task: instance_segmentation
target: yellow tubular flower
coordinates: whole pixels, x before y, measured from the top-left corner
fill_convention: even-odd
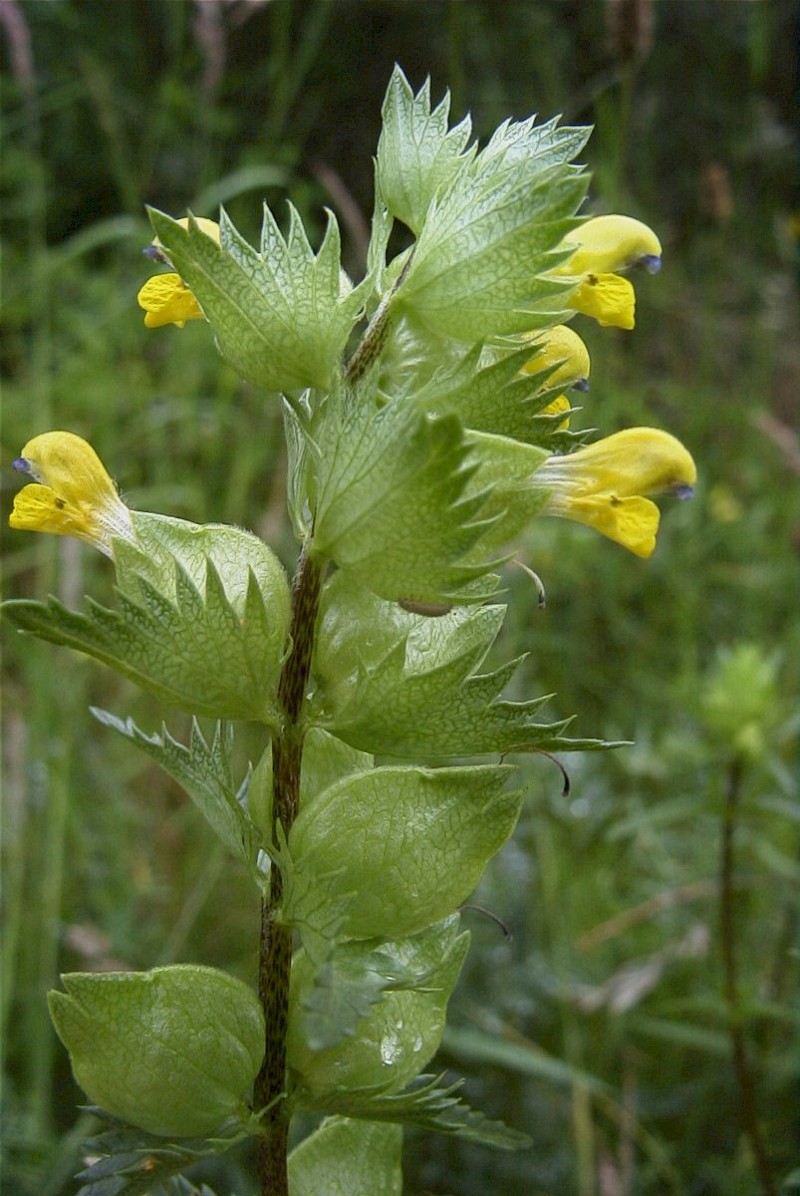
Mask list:
[[[150,277],[138,292],[137,303],[146,312],[144,322],[146,327],[153,328],[173,324],[182,329],[187,321],[206,318],[195,297],[177,273],[167,273]],[[195,221],[201,231],[218,245],[220,244],[220,229],[217,222],[198,216]],[[167,261],[159,240],[157,237],[144,253],[156,261]],[[184,229],[189,227],[189,217],[177,221]]]
[[[549,403],[540,413],[544,415],[554,415],[569,411],[571,407],[570,401],[566,395],[560,394]],[[569,427],[570,419],[566,418],[557,425],[557,430],[562,430]]]
[[[184,283],[177,273],[170,272],[153,276],[147,280],[138,293],[137,302],[145,312],[144,322],[146,327],[155,328],[170,324],[174,324],[182,329],[187,321],[204,318],[204,313],[191,291]]]
[[[542,334],[530,333],[525,336],[538,351],[522,369],[523,374],[533,374],[555,367],[543,383],[549,388],[561,387],[587,390],[590,371],[590,360],[588,351],[583,341],[572,329],[565,325],[557,325]]]
[[[575,249],[570,258],[556,270],[558,275],[581,280],[570,300],[570,305],[576,310],[594,318],[603,326],[615,326],[630,330],[635,326],[635,295],[632,285],[617,273],[642,264],[651,274],[660,270],[662,250],[660,242],[653,231],[642,222],[626,216],[606,215],[591,219],[569,234],[562,243],[567,247],[574,245]]]
[[[645,495],[668,494],[680,498],[691,497],[697,474],[692,456],[677,439],[665,432],[649,428],[630,428],[612,435],[565,456],[551,456],[537,471],[536,480],[552,490],[542,513],[564,517],[590,526],[643,558],[649,557],[654,550],[660,515],[658,509]]]
[[[93,448],[81,438],[69,432],[55,431],[37,436],[26,444],[20,457],[13,464],[15,469],[33,479],[33,483],[24,487],[16,496],[8,525],[18,530],[39,531],[74,536],[89,542],[110,557],[112,537],[120,536],[133,541],[134,535],[130,512],[120,499],[113,482]]]

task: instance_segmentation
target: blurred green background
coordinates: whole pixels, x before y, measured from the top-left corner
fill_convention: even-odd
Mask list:
[[[701,478],[694,502],[666,508],[655,556],[645,563],[583,528],[539,521],[521,553],[548,587],[544,612],[523,573],[508,573],[511,610],[499,653],[530,652],[515,697],[553,691],[552,715],[577,714],[575,733],[635,741],[615,753],[566,758],[572,789],[545,758],[523,761],[530,796],[516,838],[493,863],[476,899],[510,927],[510,941],[480,912],[464,913],[475,937],[438,1063],[466,1076],[469,1100],[534,1136],[531,1151],[507,1156],[432,1136],[408,1134],[406,1193],[497,1196],[744,1196],[800,1190],[798,694],[800,690],[800,344],[798,340],[797,4],[778,0],[2,0],[4,141],[2,164],[3,335],[2,524],[19,483],[10,466],[29,437],[53,427],[76,431],[92,441],[131,505],[194,519],[233,521],[262,533],[290,563],[279,413],[220,361],[203,324],[146,332],[134,296],[149,272],[144,204],[212,216],[222,201],[245,234],[256,235],[264,195],[279,214],[291,196],[313,235],[328,204],[343,226],[346,267],[356,276],[363,266],[381,99],[395,60],[417,87],[430,74],[436,99],[449,86],[455,118],[470,110],[481,138],[506,116],[555,115],[596,126],[588,150],[594,211],[622,211],[650,222],[665,244],[663,273],[638,280],[637,328],[632,335],[575,323],[592,350],[592,386],[580,420],[604,433],[638,422],[670,429],[694,452]],[[90,718],[89,705],[105,706],[155,730],[162,712],[116,676],[51,646],[4,633],[3,1193],[39,1196],[69,1194],[90,1123],[47,1018],[44,995],[61,971],[197,960],[255,977],[258,915],[247,883],[168,778]],[[111,597],[108,565],[77,543],[2,529],[6,596]],[[204,1176],[222,1193],[252,1194],[246,1158],[227,1158]],[[745,1053],[744,1070],[733,1067],[734,1039]]]

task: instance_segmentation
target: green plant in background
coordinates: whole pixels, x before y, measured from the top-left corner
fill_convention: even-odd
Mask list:
[[[604,324],[633,325],[633,288],[617,271],[660,262],[660,245],[648,227],[624,217],[579,218],[587,177],[575,164],[586,130],[506,120],[479,151],[468,119],[448,128],[449,98],[431,110],[428,85],[415,95],[396,69],[384,102],[367,275],[355,286],[341,268],[338,225],[332,215],[316,254],[294,207],[284,234],[266,206],[259,249],[246,243],[223,211],[219,223],[152,214],[155,253],[172,267],[139,292],[149,327],[205,317],[225,358],[250,382],[279,396],[288,453],[288,510],[300,553],[292,587],[277,556],[261,539],[236,527],[127,509],[90,445],[68,432],[43,433],[26,444],[15,466],[31,480],[16,498],[12,526],[80,536],[113,558],[118,594],[115,610],[91,601],[83,614],[56,600],[7,602],[4,612],[19,629],[97,658],[172,706],[215,723],[210,731],[194,721],[188,744],[102,711],[96,716],[156,760],[183,788],[249,875],[263,905],[258,994],[220,970],[188,965],[103,974],[71,973],[51,999],[51,1013],[82,1087],[112,1125],[92,1143],[101,1159],[82,1174],[86,1196],[143,1191],[174,1178],[194,1160],[253,1137],[263,1193],[400,1192],[400,1125],[409,1124],[506,1148],[524,1145],[525,1135],[473,1112],[440,1077],[421,1074],[436,1050],[469,941],[456,912],[516,825],[524,796],[508,763],[463,763],[469,757],[602,748],[602,740],[567,738],[567,721],[539,722],[542,698],[512,702],[501,697],[520,661],[480,672],[504,621],[498,576],[531,521],[548,513],[586,523],[643,557],[652,554],[660,516],[650,494],[690,495],[696,470],[689,452],[666,431],[633,427],[590,444],[573,428],[565,389],[586,382],[589,355],[564,323],[582,309]],[[249,722],[261,727],[260,753],[242,775],[235,775],[233,747]],[[289,1156],[289,1122],[298,1111],[327,1117]],[[395,220],[411,231],[412,245],[386,260]]]

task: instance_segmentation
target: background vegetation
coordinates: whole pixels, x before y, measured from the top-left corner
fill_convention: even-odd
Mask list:
[[[17,483],[9,464],[32,435],[54,427],[80,432],[94,443],[131,506],[251,526],[291,558],[283,521],[283,470],[277,413],[220,362],[202,324],[146,333],[134,297],[149,268],[139,249],[150,239],[142,204],[212,216],[223,200],[242,229],[255,234],[263,194],[277,210],[290,195],[312,229],[328,204],[344,224],[348,269],[362,267],[381,99],[395,59],[417,86],[430,73],[435,97],[450,86],[455,117],[470,109],[482,137],[506,116],[539,112],[597,126],[589,148],[593,208],[641,216],[660,232],[666,251],[662,275],[641,281],[635,334],[583,327],[594,365],[583,418],[606,432],[637,422],[669,427],[694,451],[702,479],[694,502],[666,512],[655,558],[643,563],[581,528],[538,523],[526,556],[548,586],[544,612],[524,575],[508,574],[512,614],[501,653],[529,652],[525,694],[554,690],[553,714],[578,713],[576,733],[635,741],[613,754],[568,759],[570,794],[547,759],[525,761],[530,800],[516,839],[494,863],[476,900],[508,924],[511,940],[479,912],[466,913],[475,939],[439,1062],[467,1075],[472,1102],[534,1135],[532,1151],[504,1157],[448,1140],[409,1136],[406,1191],[471,1196],[517,1191],[540,1196],[746,1196],[799,1188],[798,1003],[800,884],[797,741],[800,682],[800,464],[796,152],[796,6],[789,0],[441,0],[1,0],[6,60],[2,214],[4,289],[2,480],[4,524]],[[168,780],[90,718],[89,704],[127,712],[154,729],[160,712],[118,678],[60,650],[5,634],[4,977],[4,1193],[21,1196],[68,1194],[89,1121],[49,1024],[43,995],[60,971],[196,960],[254,976],[258,916],[242,878]],[[108,568],[77,544],[2,531],[7,595],[109,596]],[[248,1196],[244,1166],[232,1158],[208,1181]],[[745,1071],[733,1067],[735,1041],[746,1053]]]

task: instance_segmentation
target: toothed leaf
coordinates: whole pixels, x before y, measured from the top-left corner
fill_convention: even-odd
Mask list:
[[[406,598],[421,601],[477,601],[495,589],[494,558],[481,551],[480,541],[488,528],[482,518],[484,499],[479,493],[467,498],[464,493],[475,468],[457,417],[430,418],[396,403],[378,412],[366,396],[333,395],[319,434],[314,550],[357,578],[376,593],[390,599]]]
[[[119,592],[119,610],[110,610],[89,599],[87,614],[70,611],[53,596],[45,604],[21,599],[4,604],[5,615],[21,630],[58,644],[69,646],[107,664],[165,702],[196,714],[214,718],[258,720],[270,724],[276,720],[275,693],[286,646],[289,621],[289,595],[284,573],[275,558],[269,608],[264,592],[251,572],[244,601],[238,595],[239,614],[229,600],[215,566],[207,562],[203,594],[195,586],[183,568],[176,561],[172,594],[165,595],[140,573],[137,580],[138,599]],[[134,588],[129,572],[125,583],[129,591]]]
[[[402,1196],[401,1156],[402,1133],[399,1127],[387,1124],[373,1124],[335,1117],[325,1120],[318,1129],[294,1148],[288,1159],[289,1189],[292,1196]]]
[[[551,317],[564,308],[569,286],[546,274],[565,257],[560,247],[564,237],[576,224],[575,215],[586,191],[586,177],[568,163],[586,139],[583,131],[557,128],[553,122],[537,127],[531,120],[502,124],[484,150],[468,160],[437,193],[426,214],[406,278],[395,296],[394,308],[425,327],[464,342],[529,330],[536,326],[535,309],[549,308]]]
[[[300,811],[287,839],[293,867],[287,877],[283,916],[303,933],[398,938],[413,933],[452,912],[474,889],[488,860],[510,836],[520,811],[521,794],[503,791],[512,769],[503,765],[432,769],[387,766],[345,778],[318,796],[309,808]]]
[[[415,96],[401,68],[395,65],[382,108],[383,123],[376,158],[376,189],[391,214],[419,233],[431,202],[438,189],[450,181],[465,160],[465,148],[471,133],[471,120],[468,116],[452,129],[448,129],[450,96],[448,91],[437,107],[431,110],[429,79]]]
[[[399,962],[421,973],[419,986],[385,990],[358,1023],[357,1030],[326,1049],[313,1049],[306,1036],[302,1006],[305,996],[313,997],[315,967],[303,952],[293,960],[286,1056],[299,1084],[298,1102],[314,1104],[315,1095],[385,1084],[392,1090],[399,1090],[420,1072],[438,1048],[444,1027],[447,1003],[458,978],[469,944],[469,933],[456,934],[456,919],[419,936],[392,945]],[[341,969],[348,967],[341,958],[349,959],[351,973],[365,962],[367,954],[357,944],[338,948]]]
[[[346,578],[336,575],[326,592],[316,647],[315,671],[320,683],[314,697],[318,719],[329,731],[362,750],[397,756],[463,756],[507,751],[513,744],[553,742],[565,724],[536,722],[536,717],[547,697],[520,703],[501,701],[500,696],[523,657],[484,674],[478,671],[503,622],[505,607],[457,608],[437,619],[413,614],[348,585]]]
[[[314,1107],[321,1111],[337,1112],[352,1118],[364,1118],[369,1121],[396,1122],[425,1130],[451,1135],[500,1149],[514,1150],[527,1148],[531,1142],[530,1137],[498,1121],[490,1121],[480,1112],[472,1109],[455,1094],[464,1082],[459,1081],[446,1087],[441,1086],[444,1077],[421,1075],[407,1090],[397,1093],[391,1091],[388,1085],[332,1094],[328,1098],[316,1097]]]
[[[246,1118],[245,1099],[264,1055],[264,1018],[258,998],[244,983],[216,969],[187,964],[153,969],[149,972],[73,973],[61,977],[66,992],[54,991],[49,994],[50,1013],[58,1035],[69,1051],[76,1080],[95,1104],[148,1133],[179,1137],[211,1134],[232,1117]]]
[[[178,1174],[203,1159],[220,1155],[247,1137],[238,1119],[213,1138],[183,1138],[177,1143],[122,1123],[98,1108],[90,1108],[90,1112],[110,1127],[83,1142],[84,1155],[94,1160],[75,1177],[83,1182],[76,1196],[144,1196],[157,1190],[165,1196],[215,1196],[209,1187],[192,1185]]]
[[[285,237],[265,204],[260,251],[247,244],[222,210],[220,221],[220,247],[190,220],[187,230],[163,213],[150,209],[150,217],[164,253],[196,297],[215,332],[221,353],[246,379],[268,390],[292,390],[309,386],[328,387],[337,372],[343,351],[372,283],[368,278],[354,289],[340,267],[340,237],[337,222],[330,211],[323,241],[317,255],[313,253],[297,210],[289,204],[289,230]]]
[[[234,788],[230,768],[230,752],[232,744],[232,731],[229,726],[217,723],[211,744],[206,741],[197,722],[193,721],[189,744],[185,746],[170,735],[166,725],[162,724],[161,733],[149,735],[138,727],[130,717],[124,721],[101,709],[92,708],[93,715],[100,723],[115,730],[134,743],[154,760],[182,786],[228,849],[248,867],[255,877],[260,836],[257,829],[244,809],[238,791]],[[249,774],[245,781],[245,791],[250,781]]]

